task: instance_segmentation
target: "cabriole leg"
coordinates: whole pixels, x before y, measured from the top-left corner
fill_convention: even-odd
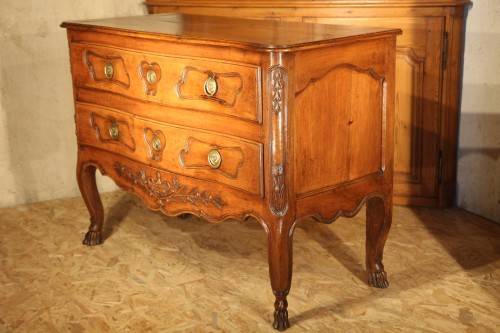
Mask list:
[[[77,170],[77,176],[79,188],[90,215],[90,219],[91,223],[83,241],[83,244],[91,246],[101,244],[102,242],[102,232],[104,216],[103,206],[100,197],[97,187],[95,173],[96,175],[96,167],[92,165],[79,163]]]
[[[384,248],[391,225],[392,221],[392,205],[387,201],[385,201],[381,198],[375,197],[368,200],[366,211],[366,264],[368,283],[371,286],[379,288],[387,288],[389,285],[382,261]]]
[[[268,246],[269,266],[271,285],[275,296],[274,311],[274,318],[273,327],[278,330],[282,331],[290,327],[287,308],[288,307],[287,298],[291,286],[292,272],[292,235],[290,235],[290,225],[279,219],[275,224],[270,223],[271,227],[268,234]]]

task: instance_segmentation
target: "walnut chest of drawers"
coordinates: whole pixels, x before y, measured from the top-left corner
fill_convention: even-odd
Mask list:
[[[122,189],[135,193],[152,209],[171,215],[192,213],[215,223],[230,218],[242,220],[252,217],[259,221],[268,236],[268,249],[271,284],[275,296],[274,327],[281,330],[289,327],[286,297],[290,289],[292,273],[292,236],[298,221],[311,217],[328,224],[341,216],[353,216],[367,202],[367,283],[376,287],[387,287],[388,283],[382,262],[382,254],[392,217],[395,40],[399,30],[296,23],[288,23],[174,14],[164,14],[128,18],[62,23],[68,33],[75,104],[78,147],[77,180],[92,220],[83,244],[94,245],[101,243],[104,215],[95,180],[96,169],[111,177]]]

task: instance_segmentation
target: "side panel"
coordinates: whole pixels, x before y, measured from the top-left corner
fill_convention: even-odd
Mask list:
[[[383,142],[386,92],[384,79],[374,71],[351,64],[339,64],[322,77],[313,79],[307,86],[296,95],[297,139],[299,143],[297,155],[297,191],[301,194],[332,187],[337,187],[349,182],[355,182],[383,172],[384,167]]]

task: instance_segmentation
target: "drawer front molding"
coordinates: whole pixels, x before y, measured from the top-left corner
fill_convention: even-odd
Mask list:
[[[78,104],[76,118],[78,126],[77,133],[79,143],[112,152],[119,153],[135,161],[153,166],[160,169],[192,177],[228,185],[261,197],[264,195],[263,145],[258,142],[245,140],[238,137],[224,136],[216,132],[205,131],[163,123],[159,123],[118,110],[105,108],[91,104]],[[213,150],[220,154],[222,159],[220,165],[215,166],[210,164],[209,153]],[[111,124],[116,124],[118,135],[117,139],[112,138],[110,132]]]
[[[129,151],[134,152],[136,148],[135,141],[132,135],[132,131],[129,126],[128,122],[124,120],[119,120],[114,117],[105,117],[95,113],[91,113],[90,118],[90,122],[91,126],[94,130],[97,140],[102,143],[109,144],[107,143],[116,144],[122,146],[129,150]],[[113,127],[116,132],[116,138],[113,138],[110,133],[110,128]]]
[[[183,70],[180,78],[175,87],[177,95],[180,99],[210,101],[217,103],[228,108],[232,108],[235,106],[238,96],[241,92],[243,87],[243,80],[241,74],[235,72],[221,73],[213,72],[210,70],[203,70],[190,66],[186,66]],[[234,89],[229,92],[225,91],[225,95],[227,95],[227,99],[217,97],[217,91],[210,94],[205,90],[205,94],[195,94],[190,92],[183,94],[182,89],[184,85],[189,89],[198,86],[202,87],[206,80],[202,82],[198,82],[190,80],[188,81],[189,72],[195,72],[203,74],[207,76],[207,79],[211,78],[217,82],[221,79],[231,80],[233,77],[236,82]],[[222,91],[222,88],[217,89]]]
[[[148,52],[142,52],[132,49],[94,44],[83,41],[70,44],[70,53],[73,59],[82,59],[72,64],[72,71],[75,78],[74,82],[76,87],[112,93],[145,102],[153,102],[165,107],[203,112],[207,118],[213,115],[235,118],[262,124],[261,68],[259,64],[241,61],[225,61],[172,54],[160,54]]]
[[[130,77],[126,68],[123,58],[120,56],[100,55],[92,51],[87,51],[85,54],[85,60],[93,80],[99,82],[110,82],[118,85],[126,89],[130,88]],[[110,67],[111,71],[108,70]]]
[[[179,152],[179,159],[180,163],[184,168],[191,169],[200,169],[211,170],[214,172],[220,173],[226,177],[232,179],[237,179],[239,171],[245,165],[245,158],[243,150],[239,147],[227,147],[215,145],[193,137],[189,137],[186,141],[185,147]],[[219,151],[222,156],[222,161],[216,169],[209,164],[207,153],[214,149]]]

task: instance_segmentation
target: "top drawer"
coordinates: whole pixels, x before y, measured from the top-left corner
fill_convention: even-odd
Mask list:
[[[159,103],[167,106],[185,108],[236,117],[261,123],[262,119],[260,79],[260,67],[254,65],[223,62],[197,58],[191,58],[143,53],[138,53],[121,49],[76,43],[72,43],[70,47],[72,68],[75,85],[104,90],[143,100]]]

